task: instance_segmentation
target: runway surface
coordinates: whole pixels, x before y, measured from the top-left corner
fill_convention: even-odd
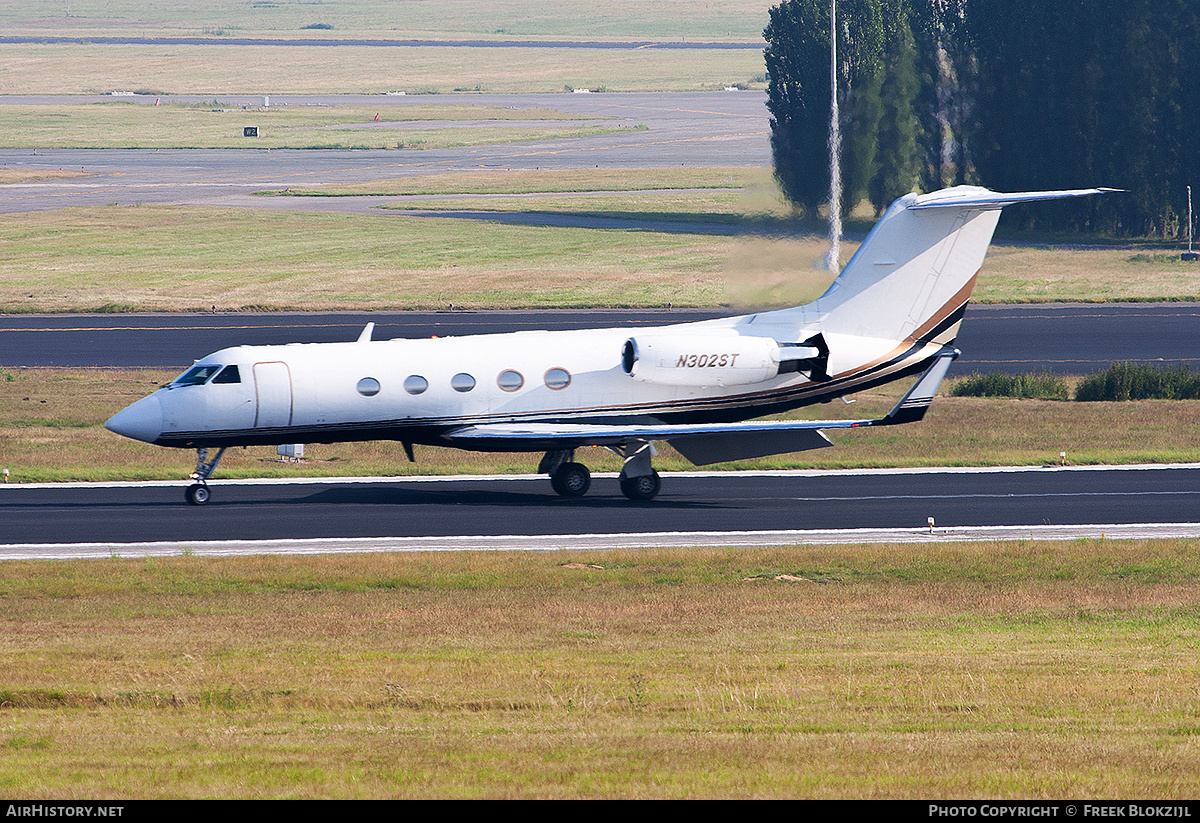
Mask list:
[[[92,551],[121,552],[124,545],[152,543],[172,554],[217,542],[266,540],[311,549],[354,539],[359,551],[373,538],[396,538],[386,550],[423,545],[456,548],[565,548],[584,535],[590,548],[667,543],[671,545],[805,542],[805,535],[839,531],[845,541],[929,539],[928,517],[935,518],[935,534],[982,539],[1062,537],[1064,528],[1106,523],[1110,538],[1122,535],[1121,525],[1157,524],[1155,534],[1200,534],[1192,524],[1200,499],[1200,466],[1105,469],[1058,468],[823,472],[665,473],[661,495],[650,503],[630,503],[619,494],[615,477],[598,475],[588,496],[577,500],[557,497],[543,477],[369,479],[214,482],[212,502],[202,508],[184,505],[181,484],[79,484],[0,487],[3,557],[32,557],[61,544],[87,544]]]
[[[730,313],[722,310],[635,310],[325,313],[113,315],[0,315],[0,365],[8,367],[101,367],[182,369],[201,356],[229,346],[354,340],[367,322],[376,322],[375,339],[498,333],[533,329],[634,328],[707,319]],[[1015,373],[1046,370],[1064,374],[1086,374],[1107,368],[1113,361],[1128,361],[1200,364],[1195,338],[1200,321],[1200,304],[1171,303],[1165,304],[1069,304],[969,306],[957,344],[962,353],[950,375],[992,371]]]

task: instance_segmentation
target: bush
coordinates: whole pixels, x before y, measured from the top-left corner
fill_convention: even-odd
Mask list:
[[[989,397],[1003,397],[1027,399],[1067,400],[1069,396],[1068,388],[1062,378],[1048,372],[1012,374],[994,372],[985,374],[973,374],[954,382],[950,394],[954,396]]]
[[[1078,384],[1075,394],[1076,401],[1117,401],[1147,399],[1200,399],[1200,373],[1192,371],[1187,364],[1163,367],[1125,362],[1113,363],[1106,371],[1088,376]]]

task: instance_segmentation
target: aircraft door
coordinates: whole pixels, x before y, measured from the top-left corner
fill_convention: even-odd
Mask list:
[[[257,402],[255,428],[274,428],[285,427],[291,424],[292,416],[292,389],[290,371],[286,363],[280,362],[267,362],[254,364],[255,389]]]

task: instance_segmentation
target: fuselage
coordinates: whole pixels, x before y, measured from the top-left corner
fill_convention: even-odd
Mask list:
[[[158,445],[188,448],[384,439],[446,446],[440,435],[461,426],[500,422],[704,423],[737,421],[824,401],[921,370],[935,352],[956,334],[961,313],[945,317],[919,337],[889,340],[823,332],[819,317],[798,308],[702,322],[633,330],[531,331],[495,335],[374,341],[365,338],[355,342],[233,347],[205,356],[177,380],[118,413],[105,424],[114,432]],[[821,333],[827,351],[818,368],[801,355],[814,355],[818,349],[802,345]],[[630,367],[629,343],[641,349],[644,367]],[[651,363],[654,352],[668,352]]]

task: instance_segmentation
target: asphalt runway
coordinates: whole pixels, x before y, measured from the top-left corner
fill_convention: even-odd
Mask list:
[[[375,339],[482,334],[535,329],[634,328],[707,319],[730,313],[722,310],[657,310],[638,310],[323,313],[319,314],[0,315],[0,365],[8,367],[101,367],[182,369],[206,354],[229,346],[355,340],[367,322],[376,322]],[[1200,354],[1194,342],[1200,321],[1200,304],[1170,303],[1165,304],[1070,304],[969,306],[957,344],[962,353],[950,375],[992,371],[1015,373],[1045,370],[1063,374],[1088,374],[1120,361],[1200,364]]]
[[[631,503],[620,495],[615,477],[598,474],[587,497],[567,500],[554,494],[545,478],[398,479],[286,482],[214,481],[212,501],[202,508],[184,504],[181,484],[95,484],[0,487],[1,544],[45,545],[99,542],[115,546],[143,542],[181,544],[215,541],[312,541],[363,538],[463,538],[501,536],[550,537],[544,548],[570,546],[572,536],[660,535],[686,541],[689,534],[713,534],[706,542],[738,541],[741,534],[821,530],[898,530],[909,535],[926,534],[929,516],[942,531],[974,527],[1021,527],[1013,536],[1032,538],[1059,527],[1095,524],[1133,524],[1191,524],[1200,501],[1200,467],[1149,467],[1117,470],[1078,469],[954,470],[851,472],[693,473],[664,475],[661,495],[650,503]]]

